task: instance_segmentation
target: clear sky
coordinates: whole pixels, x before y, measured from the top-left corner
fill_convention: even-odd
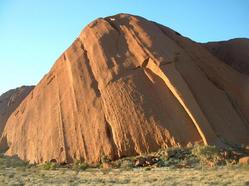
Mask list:
[[[249,0],[0,0],[0,94],[9,89],[24,85],[36,84],[47,73],[54,62],[60,55],[73,41],[79,34],[83,27],[94,19],[119,13],[127,13],[139,15],[151,20],[161,23],[196,41],[203,42],[219,40],[225,40],[237,37],[245,37],[249,38]]]

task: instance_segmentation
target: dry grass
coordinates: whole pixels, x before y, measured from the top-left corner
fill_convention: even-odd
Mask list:
[[[31,166],[23,162],[17,158],[8,158],[0,155],[0,186],[3,185],[144,185],[154,185],[158,186],[163,185],[249,185],[249,165],[245,166],[239,165],[237,160],[241,153],[230,150],[221,150],[211,146],[196,146],[192,148],[179,148],[163,149],[155,153],[138,157],[129,157],[115,161],[103,161],[99,168],[91,168],[86,164],[82,162],[76,162],[70,166],[64,167],[58,165],[54,163],[47,163],[43,165],[35,166]]]
[[[64,169],[60,168],[56,170],[42,170],[35,168],[31,168],[20,170],[14,168],[0,169],[0,183],[3,185],[144,185],[157,185],[155,186],[164,185],[249,185],[249,170],[243,168],[238,166],[227,167],[221,167],[205,169],[178,169],[165,167],[163,168],[153,168],[147,172],[145,168],[138,168],[127,171],[119,169],[114,169],[106,171],[103,171],[99,169],[88,169],[85,171],[78,172],[68,169]]]

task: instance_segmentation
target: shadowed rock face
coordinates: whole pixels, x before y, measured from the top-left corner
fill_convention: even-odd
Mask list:
[[[51,160],[59,162],[71,162],[75,159],[84,160],[90,163],[95,163],[104,155],[114,159],[121,157],[155,151],[162,147],[185,145],[196,142],[207,144],[214,144],[222,146],[226,143],[248,144],[249,140],[249,96],[249,77],[239,73],[214,57],[201,45],[181,36],[172,30],[168,28],[140,17],[123,14],[98,19],[88,25],[74,42],[62,55],[48,73],[11,116],[8,121],[1,139],[1,146],[7,147],[6,155],[12,155],[17,154],[21,159],[39,163]]]
[[[0,137],[2,133],[2,132],[9,117],[26,97],[34,87],[35,86],[22,86],[22,87],[15,89],[9,91],[5,93],[0,96]]]
[[[232,67],[238,71],[245,74],[249,75],[249,39],[244,38],[240,38],[238,39],[234,39],[226,41],[216,42],[210,42],[203,44],[212,54]]]

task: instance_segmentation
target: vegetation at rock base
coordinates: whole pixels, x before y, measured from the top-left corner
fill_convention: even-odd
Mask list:
[[[83,171],[87,169],[88,168],[88,164],[84,162],[79,161],[75,161],[73,164],[72,169],[76,171]]]
[[[151,185],[189,183],[194,185],[198,183],[203,185],[218,184],[249,185],[249,165],[239,165],[239,158],[249,156],[248,149],[240,148],[233,148],[219,149],[213,146],[206,146],[196,145],[192,147],[180,148],[181,147],[162,149],[156,152],[132,157],[127,157],[113,161],[103,156],[99,165],[89,165],[83,161],[76,161],[72,164],[60,165],[54,162],[48,162],[41,165],[31,165],[22,161],[17,157],[12,157],[0,156],[0,182],[8,185],[25,184],[30,183],[30,185],[43,184],[64,184],[111,185],[119,184],[132,185],[136,184],[141,185],[147,184]]]
[[[113,165],[113,168],[124,168],[151,167],[161,167],[182,168],[190,168],[211,167],[222,166],[235,165],[239,163],[239,159],[242,157],[248,156],[249,154],[247,150],[239,147],[235,148],[228,148],[220,149],[214,146],[210,146],[194,145],[193,147],[179,148],[181,147],[161,149],[157,152],[139,156],[135,157],[129,157],[117,160],[109,163],[109,164]]]
[[[59,167],[58,164],[57,164],[53,162],[46,162],[45,164],[41,165],[41,169],[42,168],[45,170],[55,170]]]
[[[8,168],[12,168],[10,167],[15,168],[25,167],[29,167],[32,166],[28,164],[28,163],[21,160],[16,156],[12,157],[8,157],[3,155],[4,154],[0,154],[0,169]]]

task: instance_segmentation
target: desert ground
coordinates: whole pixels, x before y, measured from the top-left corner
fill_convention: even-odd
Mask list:
[[[206,169],[190,169],[186,168],[182,169],[177,169],[165,167],[161,168],[152,168],[150,171],[145,168],[138,168],[130,170],[114,169],[110,170],[92,169],[88,169],[84,171],[77,172],[77,171],[67,169],[47,170],[42,170],[35,168],[19,169],[21,168],[8,168],[0,170],[0,183],[3,185],[153,185],[157,186],[162,185],[237,185],[249,185],[249,169],[238,166],[233,166],[229,167],[222,167]]]
[[[243,155],[243,151],[227,150],[222,150],[212,146],[195,146],[190,148],[178,148],[162,149],[157,152],[150,154],[145,154],[141,156],[128,157],[114,161],[109,160],[105,157],[102,158],[100,163],[94,167],[82,162],[76,162],[72,164],[65,164],[63,165],[52,162],[48,162],[43,164],[31,165],[21,160],[17,157],[7,157],[2,154],[0,156],[0,185],[144,185],[206,185],[249,185],[249,164],[242,164],[239,157]]]

